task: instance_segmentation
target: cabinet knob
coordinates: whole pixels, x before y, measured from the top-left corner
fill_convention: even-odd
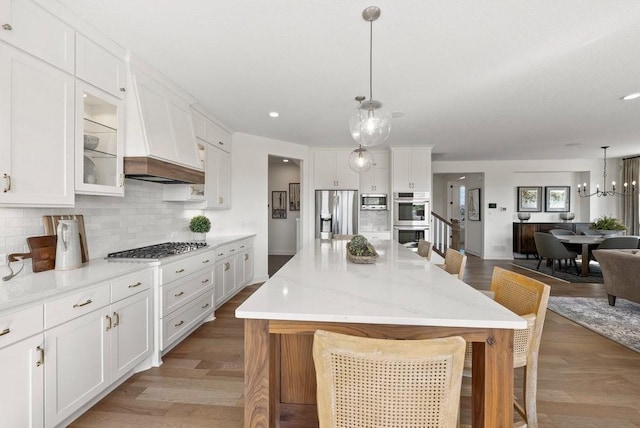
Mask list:
[[[5,30],[10,31],[12,30],[12,26],[10,24],[6,23],[2,25],[2,28]]]
[[[126,92],[126,88],[122,87],[118,89],[122,92]]]
[[[218,144],[222,146],[224,146],[224,143],[221,141],[219,141]]]
[[[2,189],[4,193],[9,192],[11,189],[11,176],[8,174],[4,173],[2,177],[4,178],[6,186]]]

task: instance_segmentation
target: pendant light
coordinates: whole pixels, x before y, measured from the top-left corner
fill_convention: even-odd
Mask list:
[[[366,171],[370,169],[372,165],[372,157],[370,153],[360,145],[360,146],[351,153],[349,157],[349,165],[351,169],[355,172],[362,172]]]
[[[606,178],[607,174],[606,166],[607,158],[606,151],[609,146],[604,146],[600,147],[604,150],[604,158],[603,181],[603,190],[600,190],[599,185],[596,185],[596,191],[588,194],[586,181],[582,186],[578,183],[578,196],[583,197],[622,196],[630,196],[636,189],[636,181],[632,181],[630,191],[627,181],[623,185],[623,192],[616,191],[616,185],[615,181],[612,181],[612,190],[607,190]]]
[[[370,59],[369,63],[370,67],[370,88],[369,100],[364,101],[364,97],[357,108],[355,113],[349,121],[351,136],[360,146],[374,146],[383,143],[389,136],[391,128],[391,112],[383,107],[382,103],[373,99],[372,92],[372,50],[373,38],[372,36],[373,22],[379,18],[381,11],[378,7],[372,6],[367,8],[361,13],[364,20],[370,22]]]

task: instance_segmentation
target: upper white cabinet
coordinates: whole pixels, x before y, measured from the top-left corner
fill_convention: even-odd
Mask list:
[[[139,141],[138,134],[131,138],[127,137],[126,156],[149,156],[196,169],[202,170],[202,166],[199,160],[197,146],[191,116],[189,103],[176,94],[147,72],[140,70],[132,70],[138,100],[137,105],[132,96],[127,98],[129,110],[137,112],[139,107],[139,121],[145,141]],[[139,124],[127,122],[128,129]],[[135,117],[128,114],[127,118],[135,122]]]
[[[124,98],[126,90],[126,65],[123,59],[117,57],[79,33],[76,36],[76,76],[96,87],[101,89],[118,98]]]
[[[393,170],[392,174],[393,192],[406,192],[427,191],[431,190],[431,148],[392,148]]]
[[[353,171],[349,166],[348,161],[351,150],[337,149],[319,149],[314,152],[314,189],[359,189],[359,174]]]
[[[76,140],[75,173],[76,177],[75,184],[76,193],[123,196],[124,190],[123,158],[124,144],[123,138],[124,122],[124,101],[92,86],[78,80],[76,91]]]
[[[192,109],[193,124],[196,137],[205,142],[212,144],[222,150],[229,153],[231,152],[231,134],[211,120],[199,111],[195,109]]]
[[[370,151],[373,163],[370,169],[360,173],[360,189],[361,193],[372,193],[389,194],[389,156],[388,152],[374,152]]]
[[[74,51],[75,33],[73,29],[53,15],[29,0],[2,0],[0,6],[0,39],[49,63],[69,73],[74,74]]]
[[[12,95],[0,97],[0,206],[73,206],[74,199],[74,77],[5,44],[0,44],[0,93]]]
[[[215,209],[227,209],[231,207],[231,158],[230,154],[219,149],[214,144],[205,143],[205,190],[206,208]]]

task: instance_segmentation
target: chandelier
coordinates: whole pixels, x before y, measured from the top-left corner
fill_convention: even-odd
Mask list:
[[[373,22],[379,18],[381,11],[377,6],[372,6],[367,8],[361,13],[364,20],[370,22],[370,58],[369,65],[370,71],[369,100],[365,100],[364,96],[355,97],[359,104],[355,113],[349,121],[351,136],[360,146],[374,146],[383,143],[389,136],[391,128],[391,114],[388,110],[384,108],[382,103],[373,99],[372,92],[372,63],[373,39],[372,35],[373,29]]]
[[[578,183],[578,195],[581,197],[591,197],[595,196],[599,197],[604,196],[630,196],[636,189],[636,180],[632,181],[631,186],[631,191],[629,191],[629,187],[627,182],[623,182],[623,192],[616,191],[616,185],[615,181],[612,181],[612,189],[607,191],[607,185],[606,181],[607,173],[606,166],[607,158],[606,153],[608,146],[604,146],[600,147],[604,150],[604,158],[603,181],[603,190],[600,190],[599,185],[596,185],[596,191],[588,194],[586,181],[582,186]]]

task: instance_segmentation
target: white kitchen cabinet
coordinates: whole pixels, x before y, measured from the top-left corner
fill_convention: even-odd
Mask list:
[[[44,427],[44,335],[40,333],[36,335],[13,344],[0,350],[0,379],[2,379],[2,386],[0,386],[0,413],[2,417],[2,425],[8,427],[27,427],[31,428]]]
[[[228,153],[231,153],[231,134],[211,120],[198,110],[192,108],[192,116],[195,135],[197,138],[218,148]]]
[[[124,99],[126,90],[126,65],[124,60],[119,58],[81,34],[76,33],[76,76],[86,82],[118,98]]]
[[[245,240],[239,242],[236,247],[235,264],[234,290],[236,293],[249,283],[253,276],[253,250],[251,244],[251,240]]]
[[[76,91],[76,115],[75,185],[76,193],[110,196],[124,196],[123,154],[124,150],[124,101],[110,94],[78,80]]]
[[[69,26],[52,14],[30,0],[2,0],[2,6],[0,6],[0,39],[70,74],[74,74],[75,31]]]
[[[359,189],[359,174],[353,171],[349,166],[348,161],[351,150],[344,150],[340,149],[334,150],[326,150],[323,149],[314,151],[314,189],[351,189],[355,190]]]
[[[231,158],[229,154],[208,143],[205,143],[205,190],[206,208],[213,209],[229,209],[231,206]]]
[[[74,77],[18,50],[0,43],[0,93],[8,95],[0,97],[0,206],[74,206]]]
[[[389,194],[389,169],[388,152],[370,152],[372,156],[372,165],[370,169],[360,173],[360,193],[368,193]]]
[[[215,303],[217,309],[220,306],[235,294],[236,288],[235,276],[236,274],[236,264],[235,253],[229,253],[229,249],[225,249],[223,256],[218,255],[222,253],[222,251],[218,251],[214,273],[215,278],[214,280],[216,288],[215,295],[216,296]]]
[[[144,152],[150,156],[199,170],[202,170],[188,102],[182,99],[147,73],[134,70],[133,74],[146,144],[144,150],[137,148],[136,154]],[[129,107],[138,111],[135,102],[128,97]]]
[[[392,178],[394,192],[431,192],[431,153],[430,149],[424,148],[392,148],[393,169]]]
[[[111,374],[109,334],[113,324],[108,307],[104,307],[88,314],[62,324],[45,332],[45,418],[47,426],[57,426],[110,384]]]

